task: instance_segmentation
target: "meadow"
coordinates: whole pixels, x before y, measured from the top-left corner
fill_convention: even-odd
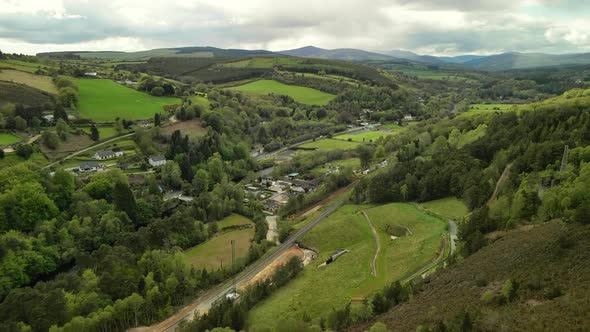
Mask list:
[[[350,150],[355,148],[362,143],[352,141],[352,142],[336,139],[325,138],[316,141],[307,143],[299,146],[299,147],[307,149],[318,149],[322,151],[343,150]]]
[[[179,129],[183,136],[187,135],[191,138],[204,136],[207,132],[207,128],[203,127],[200,120],[188,120],[186,121],[179,121],[169,124],[165,126],[160,129],[161,134],[166,135],[172,135],[173,132]]]
[[[379,138],[387,136],[392,134],[388,132],[376,131],[359,131],[356,132],[340,135],[333,137],[334,139],[345,140],[347,141],[350,140],[354,142],[374,142]]]
[[[421,205],[426,209],[444,217],[457,220],[460,220],[469,213],[468,209],[464,202],[454,197],[448,197],[440,199],[422,203]]]
[[[155,97],[139,91],[129,88],[106,79],[80,79],[76,81],[78,85],[80,95],[79,110],[81,118],[90,119],[99,122],[110,122],[118,118],[129,120],[147,119],[153,117],[155,113],[162,112],[165,105],[179,104],[181,102],[179,98],[163,97]]]
[[[99,132],[99,139],[101,140],[112,137],[117,136],[118,134],[114,127],[110,126],[97,126],[97,128]],[[91,127],[82,127],[81,129],[88,134],[92,133],[91,132]],[[125,134],[128,131],[124,131]]]
[[[254,225],[252,221],[246,217],[235,213],[217,222],[218,228],[220,230],[227,227],[246,225]]]
[[[254,227],[222,233],[203,243],[192,248],[188,249],[184,252],[185,259],[187,263],[191,264],[197,269],[205,268],[209,270],[218,270],[223,262],[223,266],[227,266],[231,265],[232,253],[231,240],[235,240],[235,246],[236,258],[243,257],[247,254],[249,248],[255,232]],[[221,229],[220,225],[229,225],[242,222],[241,218],[232,215],[218,222],[218,227]]]
[[[0,80],[5,81],[26,85],[52,94],[57,94],[58,92],[57,88],[53,83],[52,78],[48,76],[31,74],[32,73],[17,70],[3,69],[0,72]]]
[[[302,274],[255,307],[249,314],[248,323],[249,327],[274,328],[276,323],[276,317],[301,319],[305,314],[318,320],[322,317],[326,318],[333,308],[341,308],[354,299],[361,299],[378,289],[393,281],[401,278],[435,257],[441,242],[441,235],[445,229],[445,223],[434,217],[420,211],[410,204],[395,203],[376,207],[357,205],[344,205],[302,238],[303,243],[320,251],[318,259],[307,266]],[[381,244],[381,250],[377,260],[377,278],[371,275],[371,260],[376,248],[376,243],[368,223],[359,211],[364,209],[368,213],[378,233]],[[412,235],[392,240],[385,227],[401,224],[411,229]],[[342,248],[351,250],[331,264],[323,267],[317,267],[333,253]]]
[[[38,69],[46,67],[53,67],[53,65],[49,64],[36,63],[9,59],[0,60],[0,68],[11,68],[26,72],[33,73],[37,71]]]
[[[19,137],[9,133],[4,133],[0,132],[0,145],[9,145],[21,141],[21,139]]]
[[[235,86],[227,89],[248,93],[257,94],[268,94],[272,93],[280,95],[287,95],[291,97],[296,101],[303,104],[316,105],[326,105],[337,96],[311,88],[284,84],[273,80],[258,80],[244,85]]]

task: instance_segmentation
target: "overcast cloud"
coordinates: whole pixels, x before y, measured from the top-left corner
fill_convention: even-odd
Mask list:
[[[360,48],[373,51],[400,49],[435,55],[451,55],[467,53],[488,54],[508,51],[557,53],[590,52],[590,0],[321,0],[278,1],[274,0],[111,0],[92,1],[74,0],[0,0],[0,49],[5,52],[21,52],[31,54],[44,51],[73,50],[114,50],[133,51],[163,47],[194,46],[280,50],[312,45],[325,48]]]

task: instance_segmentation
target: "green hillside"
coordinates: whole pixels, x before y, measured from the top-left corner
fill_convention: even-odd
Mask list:
[[[291,97],[296,101],[304,104],[315,105],[325,105],[335,98],[335,95],[323,92],[315,89],[304,87],[288,85],[272,80],[259,80],[254,82],[229,88],[231,90],[239,91],[247,93],[258,94],[269,94],[271,93],[281,95],[286,95]]]

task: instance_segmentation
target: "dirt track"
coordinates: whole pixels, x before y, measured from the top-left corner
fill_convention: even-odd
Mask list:
[[[381,247],[380,243],[380,239],[374,226],[369,217],[366,213],[365,211],[361,211],[361,212],[369,224],[371,228],[373,234],[375,238],[376,244],[376,249],[371,262],[371,272],[373,276],[377,276],[376,265],[376,261]]]

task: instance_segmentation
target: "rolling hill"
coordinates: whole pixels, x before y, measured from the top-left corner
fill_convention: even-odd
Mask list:
[[[590,64],[590,53],[572,54],[563,54],[559,55],[538,53],[526,53],[510,52],[471,60],[464,63],[464,65],[475,69],[498,71],[501,70],[520,69],[555,66],[568,65],[581,65]]]
[[[263,50],[224,49],[206,46],[208,47],[191,47],[165,48],[134,52],[102,51],[75,51],[53,52],[45,52],[36,54],[39,56],[60,57],[58,56],[78,56],[82,58],[117,59],[122,60],[145,60],[157,57],[178,57],[201,58],[224,57],[257,56],[267,56],[275,54],[269,51]]]
[[[312,46],[308,46],[290,50],[279,51],[280,54],[298,57],[320,58],[325,59],[345,60],[354,61],[382,61],[401,60],[399,59],[388,55],[360,50],[361,49],[344,48],[328,50]]]

